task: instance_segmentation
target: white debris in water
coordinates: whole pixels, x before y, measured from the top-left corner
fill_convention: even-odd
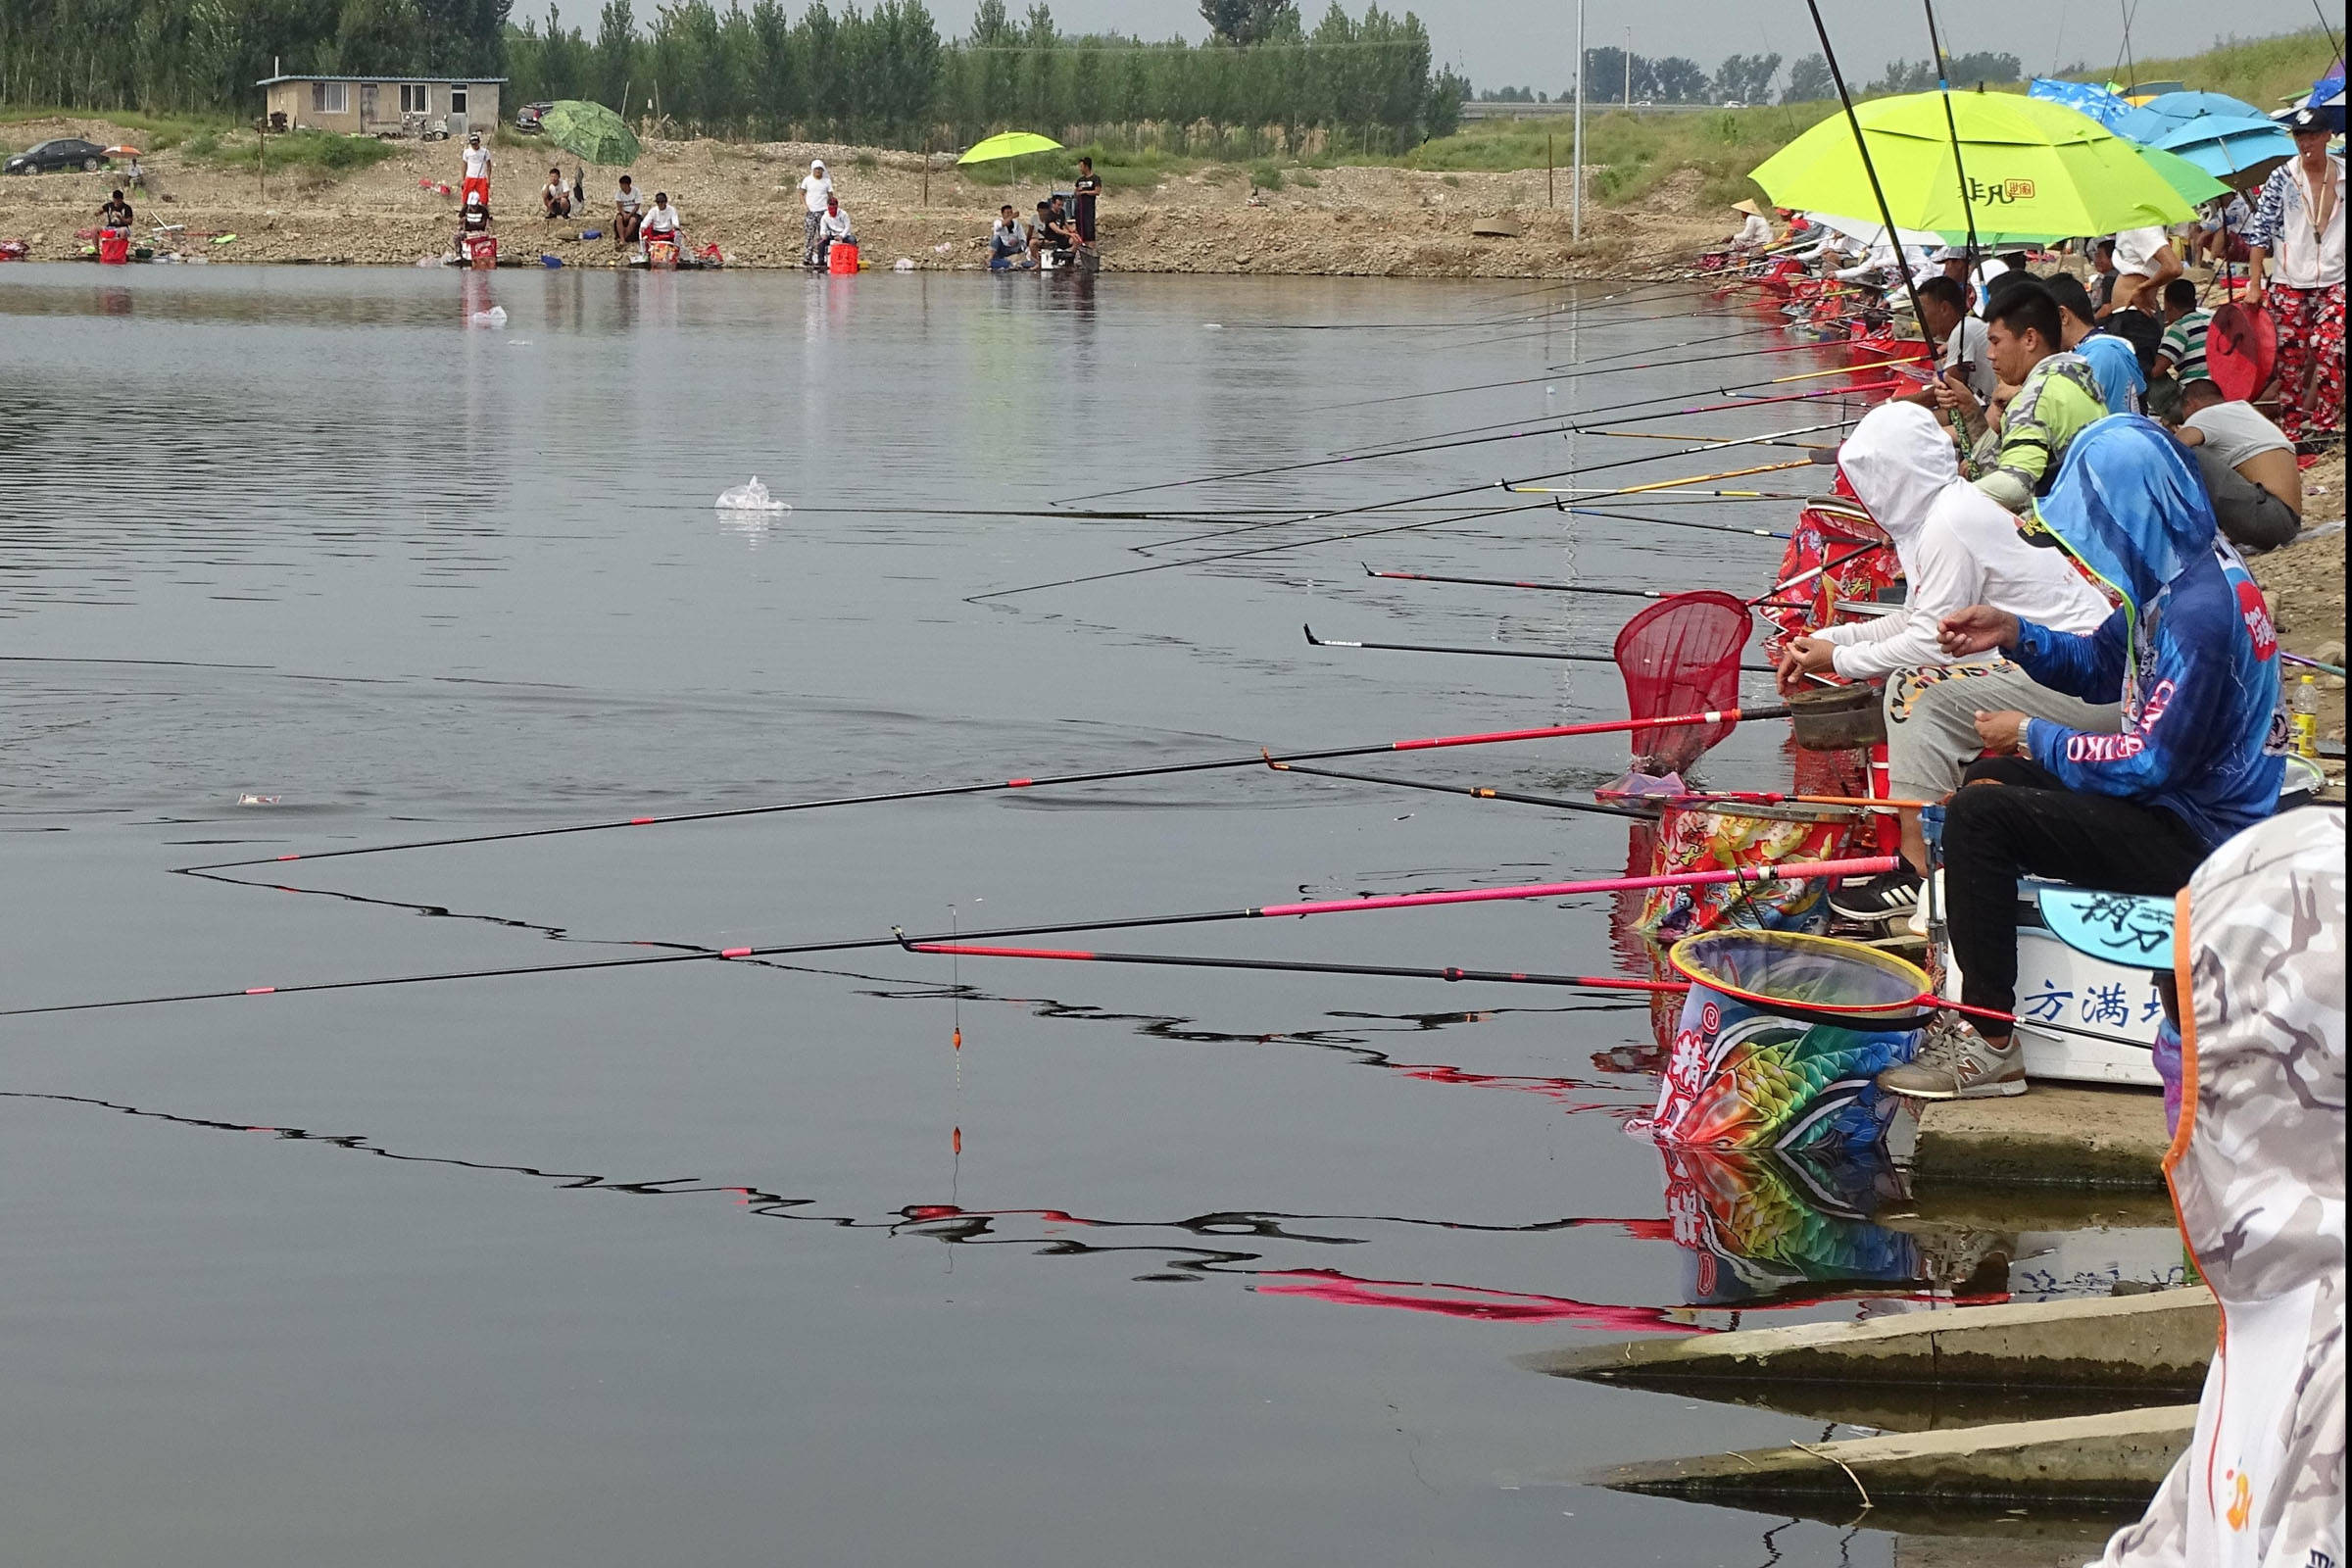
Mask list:
[[[774,514],[790,514],[791,509],[788,503],[772,499],[768,490],[755,473],[747,484],[729,488],[718,495],[713,504],[716,510],[731,512],[751,512]]]
[[[468,319],[473,326],[499,329],[503,329],[508,319],[507,314],[502,307],[494,305],[488,309],[472,313]]]
[[[1222,322],[1202,322],[1202,328],[1205,330],[1224,330]]]
[[[893,270],[899,272],[910,272],[915,270],[915,263],[909,258],[901,257],[893,263]]]
[[[282,797],[274,795],[267,796],[249,793],[241,793],[236,804],[241,807],[265,807],[278,805]]]

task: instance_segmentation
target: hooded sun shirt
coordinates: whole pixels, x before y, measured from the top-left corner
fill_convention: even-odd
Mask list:
[[[1830,627],[1817,634],[1836,645],[1833,668],[1847,679],[1864,679],[1905,668],[1953,662],[1936,639],[1942,616],[1984,603],[2061,632],[2095,632],[2111,612],[2108,602],[2057,552],[2026,541],[2009,512],[1961,477],[1952,442],[1928,409],[1896,401],[1870,412],[1839,449],[1839,466],[1854,493],[1892,540],[1906,579],[1907,597],[1901,610],[1869,620]]]
[[[2035,519],[2124,601],[2092,635],[2077,636],[2023,618],[2015,660],[2036,683],[2096,703],[2122,703],[2124,723],[2118,734],[2085,734],[2045,719],[2029,720],[2024,737],[2027,754],[2070,789],[2159,806],[2179,816],[2210,847],[2272,814],[2282,776],[2288,727],[2281,705],[2277,638],[2266,601],[2233,549],[2220,538],[2202,480],[2183,451],[2162,427],[2144,417],[2115,415],[2083,430],[2069,447],[2057,484],[2037,508]]]
[[[2183,1111],[2165,1163],[2184,1241],[2222,1307],[2223,1333],[2208,1374],[2190,1446],[2163,1482],[2144,1516],[2108,1543],[2102,1568],[2306,1568],[2345,1562],[2345,825],[2341,810],[2307,807],[2236,836],[2200,867],[2178,902],[2176,973],[2183,1013]]]

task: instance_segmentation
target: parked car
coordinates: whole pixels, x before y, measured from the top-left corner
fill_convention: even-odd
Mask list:
[[[517,132],[527,134],[539,133],[542,128],[541,120],[544,113],[553,107],[553,102],[536,102],[522,106],[515,115],[514,127]]]
[[[1728,110],[1738,110],[1746,107],[1742,101],[1735,99],[1725,101],[1723,107]]]
[[[75,170],[95,172],[109,162],[105,149],[98,144],[74,138],[59,138],[43,142],[8,159],[4,167],[5,172],[14,174]]]

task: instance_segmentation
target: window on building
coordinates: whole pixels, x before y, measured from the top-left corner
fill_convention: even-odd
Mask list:
[[[463,115],[467,112],[468,98],[468,88],[462,86],[453,86],[450,90],[450,112],[455,115]]]
[[[348,112],[348,84],[340,81],[327,82],[313,82],[311,110],[316,114],[342,115]]]
[[[430,109],[429,86],[425,84],[402,84],[401,89],[401,108],[403,113],[428,113]]]

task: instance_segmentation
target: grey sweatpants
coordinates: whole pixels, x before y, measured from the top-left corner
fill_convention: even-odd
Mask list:
[[[1977,711],[2016,710],[2086,733],[2114,733],[2121,728],[2121,704],[2091,704],[2034,683],[2020,667],[2003,660],[1991,662],[1935,666],[1897,671],[1886,682],[1884,703],[1888,732],[1889,789],[1894,799],[1938,801],[1960,787],[1963,769],[1984,751],[1973,720]]]
[[[2249,554],[2277,548],[2292,541],[2300,531],[2301,519],[2291,508],[2224,462],[2208,445],[2202,443],[2190,449],[2202,473],[2222,534],[2242,551]]]

